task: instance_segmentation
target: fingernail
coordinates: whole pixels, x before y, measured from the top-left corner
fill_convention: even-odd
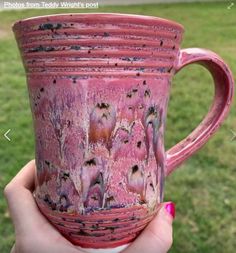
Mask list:
[[[170,202],[166,204],[165,207],[166,211],[173,217],[174,220],[175,216],[175,204],[172,202]]]

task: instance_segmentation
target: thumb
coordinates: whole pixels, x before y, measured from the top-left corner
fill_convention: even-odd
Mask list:
[[[170,249],[173,240],[172,235],[172,223],[175,216],[175,204],[171,202],[167,202],[161,204],[158,212],[156,216],[140,235],[127,249],[122,252],[125,253],[130,253],[134,252],[139,253],[143,252],[148,253],[166,253]]]

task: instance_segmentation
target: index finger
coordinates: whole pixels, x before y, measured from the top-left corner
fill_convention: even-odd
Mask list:
[[[4,193],[8,203],[10,214],[12,218],[16,233],[28,233],[45,223],[49,223],[40,212],[33,197],[32,192],[34,188],[34,184],[35,172],[36,169],[34,160],[32,160],[21,169],[20,171],[11,181],[5,188]]]
[[[35,160],[32,160],[26,164],[17,174],[10,182],[6,187],[5,190],[5,192],[10,191],[12,187],[13,189],[17,186],[22,186],[32,191],[34,190],[34,181],[36,168],[35,164]]]

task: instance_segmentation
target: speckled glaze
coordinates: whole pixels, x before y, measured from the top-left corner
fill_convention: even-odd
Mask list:
[[[202,146],[217,129],[227,114],[233,95],[233,79],[229,69],[220,57],[212,52],[202,49],[180,49],[183,32],[183,27],[177,23],[159,18],[134,15],[110,14],[68,14],[32,18],[15,23],[13,28],[26,70],[29,93],[35,132],[37,175],[35,195],[37,203],[41,211],[60,232],[73,243],[85,248],[112,248],[131,242],[152,219],[156,212],[158,203],[163,199],[164,178]],[[184,140],[165,153],[164,146],[164,129],[172,76],[189,63],[198,63],[210,70],[215,82],[215,98],[208,114],[201,124]]]

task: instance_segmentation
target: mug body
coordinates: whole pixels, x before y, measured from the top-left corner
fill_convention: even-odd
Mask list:
[[[111,14],[69,14],[33,18],[17,22],[13,28],[19,46],[26,71],[35,135],[37,175],[35,195],[36,201],[41,211],[60,232],[74,244],[86,248],[111,248],[123,245],[134,240],[152,219],[156,212],[158,203],[162,202],[165,168],[164,131],[171,78],[174,72],[183,31],[182,26],[173,22],[157,18],[133,15]]]

